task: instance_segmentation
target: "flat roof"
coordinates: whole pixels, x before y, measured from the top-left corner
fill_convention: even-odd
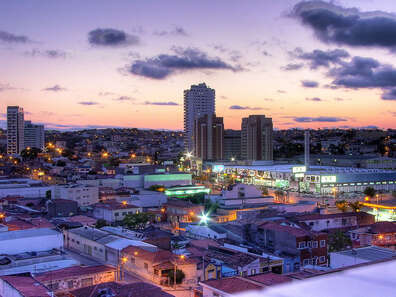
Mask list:
[[[339,252],[335,254],[338,254],[353,257],[359,258],[365,260],[371,261],[375,261],[388,259],[395,258],[396,260],[396,252],[389,249],[379,247],[375,246],[370,246],[368,247],[358,248]]]
[[[37,229],[32,229],[20,230],[4,232],[0,232],[0,241],[10,240],[24,238],[36,237],[52,235],[60,235],[61,233],[55,230],[48,228],[35,228]]]

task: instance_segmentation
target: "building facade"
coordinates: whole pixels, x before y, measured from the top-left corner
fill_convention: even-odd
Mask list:
[[[199,118],[207,114],[210,115],[215,113],[215,90],[207,87],[205,83],[202,83],[197,85],[192,85],[190,89],[184,91],[184,121],[185,143],[185,150],[191,152],[194,148],[193,135],[194,125],[194,121]]]
[[[25,148],[29,147],[33,147],[41,149],[44,149],[45,145],[44,130],[44,125],[42,125],[32,124],[31,121],[25,121],[24,126],[24,146]]]
[[[22,107],[16,106],[8,106],[7,109],[7,154],[20,154],[24,147],[24,112]]]
[[[224,125],[222,117],[217,117],[213,114],[214,115],[205,115],[195,120],[193,137],[194,139],[194,150],[195,156],[203,160],[219,160],[223,159],[224,139]]]
[[[242,119],[241,130],[241,157],[243,160],[264,161],[273,161],[273,127],[272,118],[266,118],[265,115],[251,115],[248,117]]]
[[[223,156],[224,160],[240,160],[241,158],[241,131],[239,130],[234,130],[228,129],[224,131],[224,152]]]

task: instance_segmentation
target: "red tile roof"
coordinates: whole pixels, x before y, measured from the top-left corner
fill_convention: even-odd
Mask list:
[[[0,278],[18,291],[22,296],[27,297],[46,297],[50,296],[49,292],[46,288],[31,277],[13,276],[1,276]]]
[[[241,277],[235,276],[236,277],[222,278],[223,279],[209,280],[201,283],[203,283],[203,284],[213,288],[224,292],[230,294],[263,289],[264,285],[257,283],[249,281],[246,279]]]
[[[270,286],[279,284],[287,282],[289,282],[292,280],[288,277],[283,275],[273,273],[269,272],[271,273],[260,274],[252,276],[249,276],[248,279],[253,280],[257,282],[261,283],[266,286]]]
[[[67,221],[72,222],[78,222],[84,225],[95,225],[97,220],[93,218],[86,216],[82,215],[78,215],[76,216],[70,217],[66,219]]]
[[[122,250],[123,254],[127,254],[133,257],[140,258],[148,261],[154,264],[154,265],[159,264],[170,261],[178,265],[188,264],[192,264],[196,263],[196,261],[187,257],[185,257],[182,259],[177,255],[169,251],[165,250],[158,249],[158,250],[154,252],[148,251],[138,247],[130,246]]]
[[[175,296],[161,290],[163,289],[148,283],[138,282],[129,284],[125,284],[114,282],[110,282],[108,283],[104,283],[80,289],[75,290],[70,292],[74,297],[98,297],[101,291],[105,289],[109,291],[114,297],[144,297],[148,296],[153,297],[173,297]]]
[[[396,231],[396,223],[392,222],[377,222],[367,227],[371,228],[371,233],[395,233]]]
[[[52,280],[61,280],[84,275],[88,275],[100,273],[111,272],[115,272],[115,268],[111,266],[107,265],[100,265],[98,266],[89,266],[85,267],[79,266],[74,266],[57,270],[41,273],[34,276],[35,279],[40,282],[46,282]]]
[[[104,208],[110,210],[129,209],[135,208],[139,208],[140,207],[130,204],[123,204],[119,202],[110,200],[107,201],[102,203],[98,203],[93,206],[99,208]]]
[[[30,229],[43,228],[54,228],[55,226],[45,218],[16,218],[2,224],[9,226],[8,227],[9,231],[22,230]]]
[[[300,237],[318,235],[322,233],[310,231],[300,228],[289,226],[282,225],[275,223],[271,222],[267,222],[262,224],[257,228],[271,230],[279,232],[283,232],[291,234],[296,237]]]

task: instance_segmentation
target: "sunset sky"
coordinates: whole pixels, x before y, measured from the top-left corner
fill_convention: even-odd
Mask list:
[[[394,0],[349,0],[326,2],[315,1],[269,0],[201,0],[197,1],[175,0],[170,1],[94,0],[39,0],[0,1],[0,81],[1,123],[4,128],[6,105],[21,105],[25,110],[25,119],[43,123],[49,128],[72,129],[91,127],[122,127],[183,129],[183,90],[194,84],[204,82],[216,90],[216,111],[218,116],[223,116],[226,128],[239,129],[242,117],[252,114],[263,114],[272,118],[277,129],[293,128],[356,127],[396,128],[396,6]]]

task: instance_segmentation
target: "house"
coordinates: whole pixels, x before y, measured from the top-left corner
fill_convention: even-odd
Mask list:
[[[371,245],[388,248],[395,250],[396,248],[396,222],[379,222],[363,227],[349,231],[350,237],[354,248],[366,246]]]
[[[122,268],[130,272],[135,273],[142,277],[155,283],[167,286],[172,286],[171,279],[173,276],[169,275],[175,270],[181,270],[185,276],[181,284],[191,286],[197,284],[197,265],[196,261],[182,255],[178,256],[166,250],[148,251],[138,247],[129,246],[122,251],[122,257],[125,261]]]
[[[204,206],[202,205],[193,204],[192,202],[188,201],[172,199],[163,205],[167,216],[167,220],[173,224],[182,223],[188,223],[193,222],[198,220],[198,216],[204,212]]]
[[[47,208],[48,216],[52,218],[53,217],[66,217],[71,216],[77,214],[78,210],[78,204],[76,201],[63,199],[52,199],[47,202]]]
[[[9,297],[7,296],[14,297],[47,297],[52,296],[52,292],[47,288],[43,285],[38,282],[33,278],[29,276],[0,276],[0,296]]]
[[[128,246],[138,246],[143,249],[156,250],[156,247],[148,243],[138,240],[132,240],[118,236],[102,230],[86,226],[85,227],[64,230],[65,248],[78,252],[83,255],[93,258],[102,262],[114,265],[119,265],[121,250]]]
[[[310,214],[297,216],[292,219],[300,223],[304,223],[309,226],[312,231],[319,231],[335,229],[349,229],[359,227],[359,226],[373,224],[375,221],[375,216],[364,212],[348,212],[344,213],[324,214]]]
[[[136,282],[127,284],[123,283],[115,282],[107,282],[96,285],[75,290],[71,291],[70,290],[70,294],[57,294],[57,297],[85,297],[89,296],[96,297],[106,296],[119,297],[142,297],[146,296],[155,297],[174,297],[174,295],[168,293],[162,290],[161,288],[148,283],[142,282]]]
[[[199,283],[202,287],[202,297],[217,297],[234,296],[251,291],[260,291],[265,289],[268,287],[291,282],[292,281],[289,277],[268,272],[268,273],[247,277],[236,276],[213,280],[209,280]],[[262,295],[261,291],[259,294]]]
[[[328,262],[328,252],[327,254],[328,237],[327,233],[316,232],[307,230],[299,227],[280,224],[273,222],[266,222],[258,226],[254,239],[258,245],[271,251],[293,255],[300,258],[300,265],[317,265],[326,266]]]
[[[116,281],[116,271],[115,267],[104,265],[100,265],[98,266],[75,266],[33,275],[34,279],[48,288],[55,292],[69,291],[95,285],[102,283]]]
[[[103,203],[98,203],[94,205],[93,216],[97,219],[102,219],[110,223],[113,223],[118,221],[122,221],[127,214],[134,214],[142,212],[142,208],[134,205],[129,204],[125,202],[118,202],[114,200],[109,200]]]

